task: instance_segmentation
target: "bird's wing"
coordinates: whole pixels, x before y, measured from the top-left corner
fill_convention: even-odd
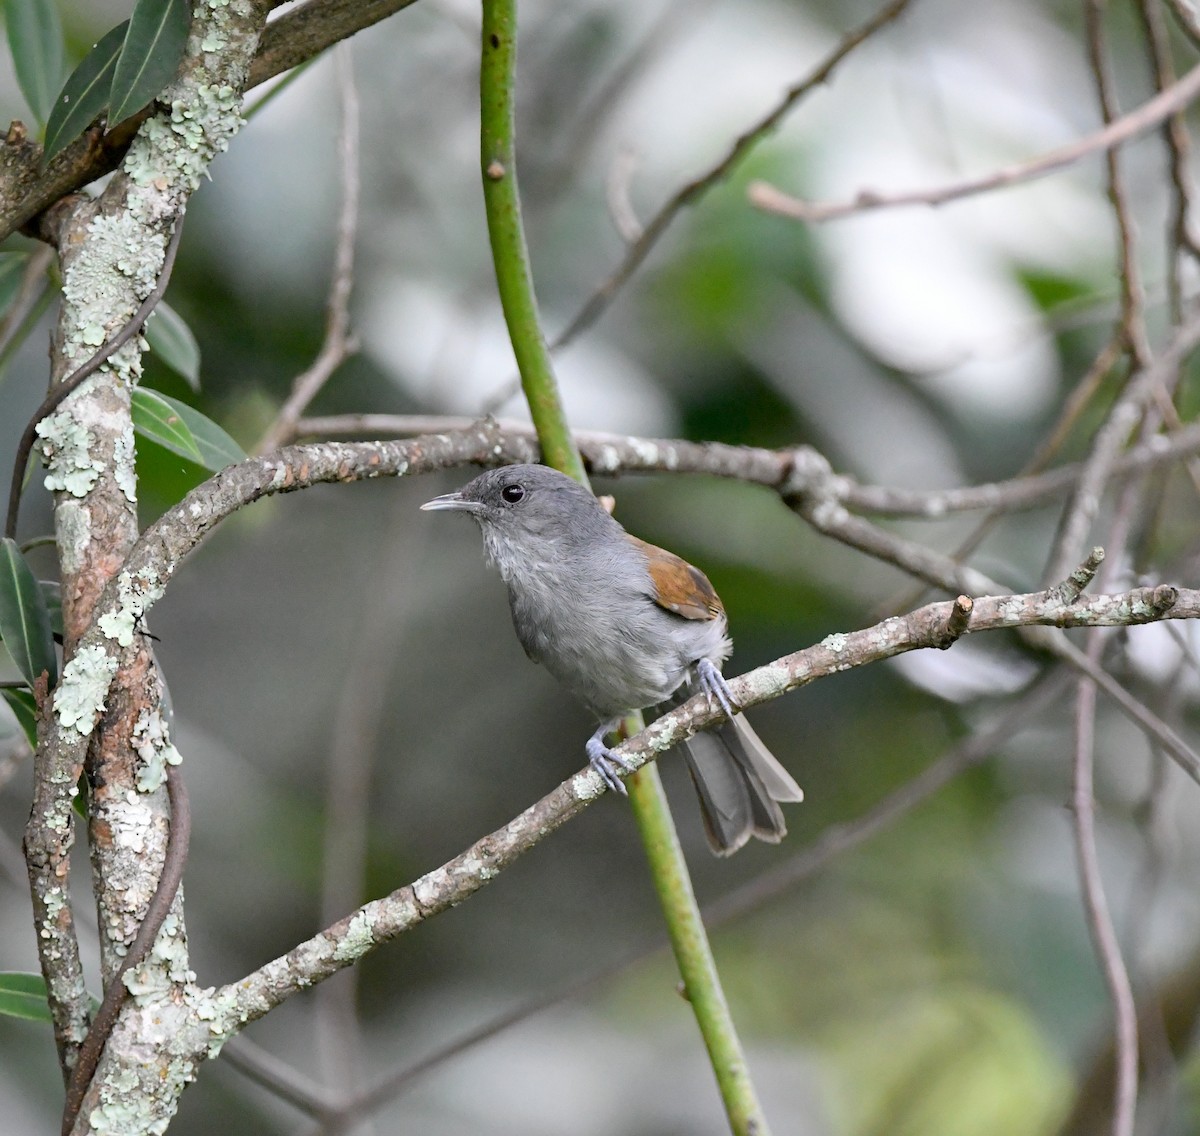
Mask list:
[[[645,556],[654,590],[652,597],[659,606],[685,618],[696,620],[712,620],[724,615],[723,605],[708,579],[702,572],[676,555],[630,535],[626,534],[635,547]]]

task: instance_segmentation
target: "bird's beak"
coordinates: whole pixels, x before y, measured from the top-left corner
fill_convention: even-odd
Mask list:
[[[465,511],[471,513],[478,513],[483,509],[480,502],[463,497],[461,492],[456,491],[439,496],[421,505],[420,509],[424,511],[435,511],[444,510]]]

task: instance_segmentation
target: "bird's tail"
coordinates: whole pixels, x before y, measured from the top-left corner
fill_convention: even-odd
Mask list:
[[[685,761],[698,794],[707,838],[714,854],[727,857],[744,845],[751,836],[776,844],[786,835],[786,825],[778,802],[800,802],[804,793],[791,776],[770,752],[740,713],[712,730],[699,732],[682,744]]]

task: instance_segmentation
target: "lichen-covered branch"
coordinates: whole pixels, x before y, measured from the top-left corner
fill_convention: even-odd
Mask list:
[[[789,479],[803,487],[816,487],[851,511],[880,516],[935,521],[957,513],[985,510],[1008,513],[1039,507],[1066,494],[1079,479],[1083,466],[1073,462],[1040,474],[957,488],[921,490],[859,483],[854,477],[834,471],[828,461],[809,445],[773,450],[724,443],[641,437],[575,429],[572,433],[591,473],[600,475],[640,472],[709,474],[778,489]],[[347,436],[402,436],[468,429],[479,420],[457,416],[366,414],[302,418],[297,424],[297,435],[325,438]],[[1200,452],[1200,423],[1193,423],[1130,448],[1112,463],[1113,480],[1161,468]],[[535,432],[527,423],[499,419],[496,426],[505,436],[533,438]],[[797,470],[802,457],[806,473]]]
[[[93,619],[98,598],[138,538],[137,491],[129,397],[140,376],[143,343],[134,335],[36,425],[49,488],[55,495],[55,523],[63,592],[64,679],[46,704],[37,765],[42,776],[25,840],[42,967],[59,1031],[60,1056],[65,1074],[78,1062],[81,1020],[70,921],[54,909],[67,903],[72,794],[88,758],[90,846],[98,907],[102,969],[110,989],[108,1005],[120,1005],[111,988],[114,974],[127,970],[122,983],[137,998],[137,1010],[119,1023],[80,1109],[76,1109],[89,1077],[81,1065],[64,1116],[63,1131],[158,1129],[173,1112],[187,1072],[147,1058],[147,1024],[191,975],[179,898],[145,959],[129,958],[166,858],[170,821],[163,771],[179,758],[169,738],[158,675],[140,626],[123,633],[127,649],[121,664],[79,642]],[[63,279],[62,300],[52,359],[52,383],[59,383],[124,327],[157,285],[171,232],[202,177],[240,125],[240,93],[269,5],[248,0],[212,1],[198,6],[179,73],[160,98],[165,109],[143,120],[118,173],[96,200],[66,200],[43,224],[40,234],[57,244]],[[54,742],[55,730],[66,721],[83,743],[66,749]],[[78,680],[103,674],[103,692]],[[92,1051],[99,1052],[105,1038],[92,1033]]]
[[[42,147],[16,124],[0,142],[0,239],[8,236],[67,195],[116,169],[122,163],[132,140],[154,110],[149,108],[105,134],[98,125],[69,146],[42,168]],[[271,22],[262,33],[249,73],[232,86],[241,93],[318,55],[332,45],[384,19],[411,4],[414,0],[307,0]],[[224,41],[219,33],[204,42],[204,52],[210,55],[220,52]],[[229,5],[230,10],[262,10],[276,5],[270,2]],[[210,2],[206,6],[218,14],[222,3]]]
[[[212,993],[215,1034],[232,1034],[292,995],[354,963],[376,947],[472,895],[527,850],[603,793],[603,784],[596,772],[585,768],[528,809],[445,864],[389,896],[370,903],[247,977]],[[824,640],[729,681],[737,704],[749,708],[822,678],[914,650],[941,648],[947,626],[957,621],[955,600],[929,605],[860,630],[828,635]],[[1200,617],[1200,590],[1158,586],[1120,594],[1083,597],[1067,603],[1053,590],[1022,595],[975,597],[967,633],[1035,625],[1063,627],[1129,626],[1167,618]],[[698,695],[619,747],[619,752],[638,768],[694,733],[719,721],[722,713]],[[1199,765],[1187,771],[1200,782]]]

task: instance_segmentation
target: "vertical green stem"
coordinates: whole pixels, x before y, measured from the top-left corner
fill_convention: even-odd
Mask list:
[[[541,329],[520,208],[515,159],[514,97],[516,64],[516,0],[483,0],[481,75],[481,160],[486,214],[499,294],[527,400],[545,462],[586,484],[586,474],[566,419],[546,342]],[[756,1095],[720,983],[657,767],[649,765],[627,780],[630,799],[687,994],[695,1012],[735,1136],[770,1136]],[[626,725],[640,731],[642,718],[634,714]]]
[[[769,1136],[769,1131],[726,1000],[657,768],[649,764],[627,781],[635,804],[634,814],[653,869],[653,879],[666,920],[672,947],[688,999],[695,1014],[724,1103],[732,1132],[738,1136]]]
[[[515,91],[517,18],[515,0],[484,0],[480,88],[481,96],[481,160],[486,216],[500,298],[521,378],[523,389],[546,463],[586,483],[584,467],[569,430],[549,352],[541,327],[520,208],[515,151]]]

